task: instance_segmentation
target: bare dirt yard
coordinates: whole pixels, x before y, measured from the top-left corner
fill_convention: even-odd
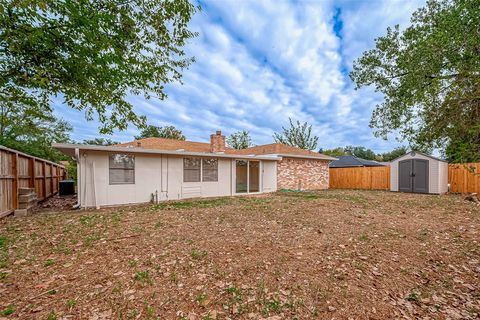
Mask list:
[[[0,318],[41,319],[338,319],[479,319],[480,310],[480,207],[456,195],[439,196],[383,192],[330,190],[321,192],[283,193],[262,196],[196,200],[88,211],[68,211],[57,213],[41,213],[25,218],[9,218],[0,220]]]

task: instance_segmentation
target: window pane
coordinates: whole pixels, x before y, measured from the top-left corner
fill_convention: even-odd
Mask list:
[[[133,155],[123,154],[113,154],[109,156],[109,184],[135,184],[135,170],[134,172],[135,164],[135,158]]]
[[[135,183],[134,174],[134,170],[130,169],[110,169],[109,172],[110,184],[133,184]]]
[[[200,169],[201,163],[199,158],[184,158],[184,182],[200,182]]]
[[[121,154],[112,154],[114,155],[110,155],[109,162],[109,167],[112,168],[134,169],[134,165],[135,159],[133,155]]]
[[[236,163],[236,193],[246,193],[247,191],[247,169],[248,169],[247,165],[247,161],[241,160],[237,160]]]
[[[218,160],[216,159],[203,159],[203,164],[202,162],[203,170],[202,168],[203,172],[202,171],[203,176],[202,180],[205,182],[212,181],[218,181]]]
[[[259,162],[257,161],[249,161],[249,192],[259,192]]]

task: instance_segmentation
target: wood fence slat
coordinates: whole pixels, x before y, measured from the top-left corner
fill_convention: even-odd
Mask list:
[[[465,163],[463,164],[449,164],[448,175],[448,180],[450,184],[451,192],[458,193],[480,193],[480,163]]]
[[[57,193],[60,180],[57,172],[64,172],[64,167],[60,165],[47,160],[27,155],[16,150],[10,149],[0,145],[0,218],[14,212],[18,207],[18,189],[22,187],[27,187],[34,188],[40,200],[45,199]],[[49,169],[50,175],[47,174],[47,164]]]
[[[330,168],[329,172],[330,180],[330,188],[335,189],[356,189],[379,190],[389,190],[390,186],[390,169],[389,165],[384,167],[365,167],[343,168]]]

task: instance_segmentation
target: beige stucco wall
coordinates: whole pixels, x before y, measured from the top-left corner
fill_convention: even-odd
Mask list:
[[[171,200],[198,197],[205,197],[228,196],[233,195],[233,178],[234,160],[218,158],[218,182],[183,182],[183,157],[170,155],[135,154],[135,184],[125,184],[109,185],[109,154],[105,152],[89,151],[80,153],[80,162],[78,168],[78,185],[79,201],[82,207],[107,206],[150,202],[151,194],[158,191],[159,200]],[[276,161],[261,161],[261,169],[263,169],[260,182],[261,192],[271,192],[276,191]]]
[[[329,185],[329,170],[328,165],[329,161],[325,160],[310,159],[292,158],[284,157],[277,165],[277,189],[292,189],[309,190],[328,189]]]
[[[409,153],[397,159],[396,159],[390,163],[391,168],[390,175],[390,191],[398,191],[398,165],[400,161],[412,159],[421,159],[429,161],[429,193],[439,194],[447,192],[448,178],[448,163],[441,161],[425,156],[421,154],[417,153],[413,156]]]

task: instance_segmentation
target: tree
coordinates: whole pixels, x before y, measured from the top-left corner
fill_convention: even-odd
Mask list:
[[[398,26],[387,29],[386,35],[376,39],[376,47],[366,52],[354,64],[350,77],[356,84],[356,88],[373,85],[377,92],[384,94],[384,101],[378,105],[373,113],[370,125],[375,129],[375,135],[386,138],[389,132],[399,132],[401,138],[409,141],[412,148],[416,150],[438,148],[451,155],[454,160],[469,161],[478,161],[480,157],[480,34],[479,30],[480,8],[477,0],[447,0],[433,1],[429,0],[425,7],[416,11],[411,18],[411,25],[402,32]]]
[[[282,133],[274,133],[273,137],[276,142],[285,144],[303,149],[310,150],[316,149],[318,142],[318,136],[312,136],[312,126],[305,122],[302,124],[297,120],[295,124],[290,117],[289,121],[290,127],[288,128],[282,127],[283,131]]]
[[[248,131],[239,131],[232,134],[228,137],[227,138],[227,145],[232,148],[237,149],[245,149],[251,147],[252,145],[251,139]]]
[[[373,151],[362,146],[346,146],[344,149],[345,153],[351,155],[356,156],[356,157],[368,160],[376,160],[377,156],[374,151]]]
[[[15,101],[7,99],[3,99],[5,92],[0,89],[0,144],[10,148],[15,149],[28,154],[53,161],[57,161],[67,159],[64,155],[57,150],[51,147],[51,143],[69,142],[69,134],[72,129],[68,123],[55,117],[51,109],[39,109],[33,100],[21,98]],[[5,93],[9,95],[16,95],[15,90],[11,87],[12,91]]]
[[[91,139],[83,140],[83,144],[94,145],[108,146],[113,145],[119,144],[119,142],[113,141],[111,139],[105,138],[93,138],[95,139]]]
[[[344,149],[345,148],[339,147],[332,149],[320,149],[319,152],[320,153],[334,157],[344,156],[347,155],[347,154]]]
[[[101,124],[100,133],[110,133],[115,128],[125,130],[130,122],[139,127],[145,124],[145,117],[136,114],[131,103],[127,101],[127,95],[142,95],[148,98],[154,96],[161,100],[166,99],[165,84],[181,80],[181,72],[193,62],[193,58],[187,58],[183,49],[186,42],[197,34],[188,30],[187,25],[193,15],[199,8],[184,0],[81,1],[49,0],[40,1],[28,0],[21,1],[5,0],[0,3],[0,90],[11,95],[4,95],[9,101],[30,100],[40,109],[48,111],[51,96],[60,97],[67,106],[79,110],[84,110],[88,121],[97,116]]]
[[[398,147],[393,150],[392,151],[381,154],[381,157],[382,161],[388,162],[401,156],[407,153],[408,151],[406,147],[402,146],[400,147]]]
[[[141,131],[140,135],[134,137],[137,140],[142,139],[150,137],[154,137],[170,139],[182,140],[186,140],[186,138],[183,134],[181,130],[177,129],[173,126],[163,126],[165,127],[158,126],[148,125]]]

